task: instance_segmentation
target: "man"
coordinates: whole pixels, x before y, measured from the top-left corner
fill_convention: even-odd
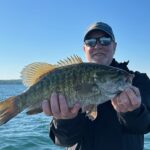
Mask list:
[[[101,22],[97,22],[91,26],[86,33],[84,39],[84,44],[83,48],[88,62],[92,62],[105,65],[109,65],[123,69],[135,75],[133,82],[133,86],[127,89],[112,99],[112,100],[98,106],[98,116],[95,121],[91,121],[82,113],[80,113],[80,104],[76,103],[73,108],[68,108],[66,101],[64,96],[56,93],[52,94],[49,100],[45,100],[42,105],[44,113],[53,117],[50,128],[50,136],[54,143],[61,146],[68,147],[73,147],[69,149],[84,150],[143,150],[144,140],[144,134],[150,132],[150,81],[146,74],[130,71],[127,67],[127,63],[118,63],[113,57],[115,53],[116,45],[115,37],[113,33],[112,29],[108,24]]]

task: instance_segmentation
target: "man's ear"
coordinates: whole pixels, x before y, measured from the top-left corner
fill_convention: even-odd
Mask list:
[[[115,53],[117,45],[117,43],[115,41],[113,45],[114,50],[114,54]]]
[[[85,45],[83,45],[83,50],[85,53]]]

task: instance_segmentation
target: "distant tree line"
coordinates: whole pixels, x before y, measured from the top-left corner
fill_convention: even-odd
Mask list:
[[[19,80],[0,80],[0,84],[22,84],[22,80],[18,79]]]

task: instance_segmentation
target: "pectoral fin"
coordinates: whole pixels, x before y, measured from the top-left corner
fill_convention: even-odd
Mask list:
[[[88,116],[90,120],[94,121],[97,117],[97,111],[92,111],[86,115]]]
[[[41,104],[35,104],[34,106],[30,106],[27,111],[26,113],[29,115],[32,115],[43,112]]]
[[[86,109],[86,114],[90,120],[94,121],[97,117],[97,106],[95,105],[89,105]]]

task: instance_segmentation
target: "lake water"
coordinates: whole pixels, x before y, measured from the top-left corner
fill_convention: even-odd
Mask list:
[[[50,117],[47,117],[43,114],[41,114],[29,116],[24,112],[21,113],[11,120],[6,124],[2,126],[0,126],[0,150],[65,150],[65,148],[61,148],[57,146],[54,145],[50,139],[48,134],[49,126],[51,119]],[[18,85],[13,84],[11,85],[0,85],[0,100],[4,99],[10,96],[16,95],[20,93],[25,90],[25,87],[22,85],[18,84]]]
[[[65,148],[62,148],[54,145],[50,139],[48,134],[49,126],[51,119],[50,117],[46,117],[44,114],[40,114],[31,116],[26,115],[25,112],[22,112],[6,124],[2,126],[0,126],[0,150],[65,150]],[[14,84],[10,85],[1,85],[0,83],[0,100],[4,99],[8,97],[16,95],[20,93],[25,90],[24,86],[19,84],[17,85]],[[145,143],[144,145],[145,149],[143,150],[150,150],[150,134],[146,134],[148,135],[145,135]]]

